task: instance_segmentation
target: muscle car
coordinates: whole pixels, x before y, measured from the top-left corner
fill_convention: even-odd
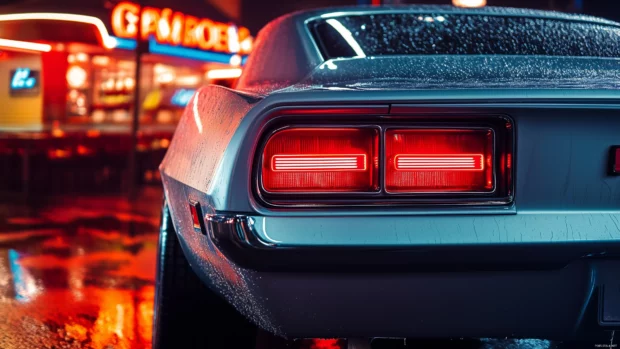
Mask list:
[[[374,338],[536,338],[611,342],[620,319],[620,24],[599,18],[553,12],[504,8],[462,9],[440,6],[334,8],[299,12],[276,19],[259,32],[254,49],[234,89],[209,85],[196,91],[187,107],[160,168],[165,196],[162,217],[156,289],[154,337],[155,348],[235,348],[274,347],[280,340],[306,338],[341,338],[358,348],[369,348]]]

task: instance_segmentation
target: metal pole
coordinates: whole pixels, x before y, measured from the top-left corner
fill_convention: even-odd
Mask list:
[[[30,178],[31,180],[30,160],[31,144],[34,140],[30,138],[25,140],[25,145],[23,149],[22,160],[22,188],[23,198],[28,201],[30,194]]]
[[[132,114],[130,152],[128,162],[128,196],[129,200],[134,200],[137,195],[136,181],[137,173],[137,162],[138,158],[137,147],[138,140],[137,135],[139,127],[140,109],[141,68],[143,47],[141,38],[142,34],[141,23],[141,12],[140,12],[136,23],[137,27],[136,48],[135,60],[134,87],[133,112]]]

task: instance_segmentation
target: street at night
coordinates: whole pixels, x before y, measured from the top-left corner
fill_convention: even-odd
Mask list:
[[[612,0],[0,0],[0,349],[618,349],[620,333],[620,7]]]
[[[15,203],[2,203],[0,212],[0,348],[150,348],[153,311],[155,263],[161,194],[161,189],[147,189],[141,192],[141,201],[137,204],[130,204],[122,198],[111,196],[89,197],[67,196],[34,205],[22,205]]]

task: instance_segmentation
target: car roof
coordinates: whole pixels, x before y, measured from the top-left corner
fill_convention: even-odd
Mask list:
[[[350,75],[356,64],[362,69],[380,70],[381,68],[376,62],[398,61],[410,60],[418,62],[425,59],[421,57],[383,57],[375,62],[364,61],[368,59],[355,59],[341,63],[350,69],[329,71],[320,69],[325,68],[325,63],[333,61],[324,58],[308,27],[310,21],[347,16],[362,15],[408,13],[441,15],[456,14],[532,18],[566,21],[578,24],[590,24],[620,28],[620,23],[587,15],[527,9],[495,7],[473,8],[460,8],[444,5],[393,5],[391,6],[366,6],[334,7],[295,12],[278,18],[271,22],[260,31],[257,37],[254,49],[237,84],[238,89],[253,93],[266,94],[285,89],[292,90],[291,86],[330,85],[325,79],[333,79],[334,84],[348,84],[346,73]],[[545,56],[537,60],[520,59],[514,60],[503,60],[503,64],[514,62],[520,66],[512,71],[523,73],[529,70],[526,65],[545,61]],[[597,65],[590,59],[567,57],[576,61],[588,62],[584,69],[574,69],[574,73],[585,72]],[[462,59],[446,58],[443,63],[457,65],[463,63]],[[391,84],[379,84],[385,88]],[[555,59],[556,64],[563,59]],[[604,74],[611,73],[608,68]],[[574,76],[576,80],[582,76]],[[317,85],[316,80],[322,81]],[[572,65],[579,66],[578,62]]]

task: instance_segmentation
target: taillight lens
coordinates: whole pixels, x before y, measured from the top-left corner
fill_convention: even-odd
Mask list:
[[[275,132],[265,145],[262,161],[262,185],[265,192],[369,192],[378,190],[378,130],[373,128],[291,128]]]
[[[386,169],[385,186],[387,192],[400,193],[467,192],[493,192],[495,185],[493,156],[494,132],[490,129],[388,129],[385,134]]]

